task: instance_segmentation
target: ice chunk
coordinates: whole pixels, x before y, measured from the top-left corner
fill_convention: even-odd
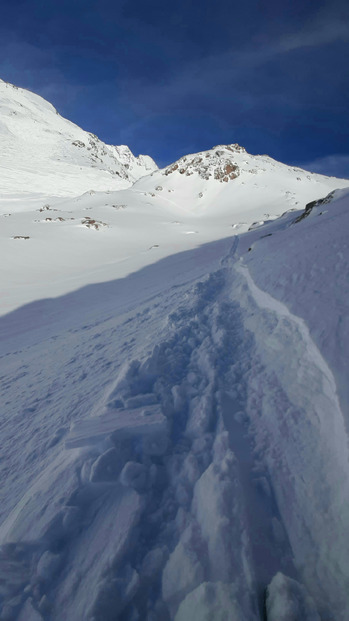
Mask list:
[[[315,603],[304,587],[295,580],[285,576],[279,571],[274,577],[267,589],[266,598],[267,621],[320,621],[320,617],[316,609]]]

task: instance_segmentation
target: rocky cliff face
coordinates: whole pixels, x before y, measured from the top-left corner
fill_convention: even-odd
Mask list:
[[[164,169],[163,174],[167,176],[177,171],[179,174],[189,176],[196,174],[203,180],[215,179],[221,182],[227,182],[236,178],[240,175],[239,168],[236,162],[235,153],[246,153],[245,149],[237,144],[229,145],[215,147],[209,151],[201,152],[193,156],[191,155],[182,157],[178,161]]]

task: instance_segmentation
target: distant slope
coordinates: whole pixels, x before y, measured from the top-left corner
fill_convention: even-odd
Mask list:
[[[135,157],[127,146],[114,146],[106,145],[93,134],[87,132],[60,116],[53,106],[38,95],[0,80],[0,139],[1,143],[0,160],[1,194],[8,194],[28,192],[56,196],[78,195],[89,190],[114,190],[127,187],[140,177],[156,169],[156,163],[148,156]]]
[[[185,156],[160,171],[149,156],[134,157],[127,146],[109,146],[60,116],[52,105],[37,95],[0,81],[0,286],[2,291],[0,315],[31,301],[63,294],[90,283],[101,282],[124,276],[169,255],[255,228],[287,211],[301,209],[309,202],[327,195],[330,191],[348,186],[348,181],[317,175],[279,163],[267,156],[253,156],[237,144],[221,145],[204,152]]]
[[[211,217],[216,220],[228,217],[240,232],[247,230],[253,220],[265,221],[280,215],[284,211],[291,209],[300,209],[309,201],[328,194],[331,189],[349,186],[348,181],[311,173],[307,171],[280,163],[266,155],[254,155],[247,153],[244,148],[237,144],[217,146],[209,150],[195,154],[187,155],[165,168],[154,172],[135,183],[134,189],[145,192],[156,201],[169,201],[193,215]]]

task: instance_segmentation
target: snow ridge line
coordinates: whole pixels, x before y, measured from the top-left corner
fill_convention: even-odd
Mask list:
[[[235,269],[239,274],[243,275],[254,298],[259,307],[273,312],[280,316],[288,319],[295,323],[299,329],[302,335],[310,357],[326,379],[326,391],[334,399],[339,410],[340,406],[337,394],[336,382],[330,369],[311,337],[307,326],[304,320],[291,313],[285,304],[277,300],[257,286],[253,280],[247,266],[241,261],[235,265]]]
[[[290,313],[287,307],[256,286],[249,272],[241,260],[232,267],[238,281],[230,297],[239,299],[243,312],[245,329],[251,331],[255,340],[254,369],[248,381],[249,398],[248,403],[249,432],[253,436],[256,451],[267,469],[273,488],[278,508],[292,549],[295,565],[301,579],[314,599],[323,618],[344,621],[349,617],[349,606],[347,595],[349,587],[349,567],[343,545],[349,538],[349,480],[348,464],[349,460],[347,438],[343,416],[338,400],[335,381],[329,367],[314,343],[304,321]]]

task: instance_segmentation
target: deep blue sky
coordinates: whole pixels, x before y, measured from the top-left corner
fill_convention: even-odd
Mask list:
[[[323,173],[349,176],[349,5],[348,0],[178,0],[174,2],[151,0],[2,0],[0,31],[0,78],[37,92],[53,103],[61,114],[111,144],[128,144],[135,153],[151,154],[159,165],[164,165],[187,153],[209,148],[220,143],[238,142],[252,153],[266,153],[284,162],[302,164]]]

